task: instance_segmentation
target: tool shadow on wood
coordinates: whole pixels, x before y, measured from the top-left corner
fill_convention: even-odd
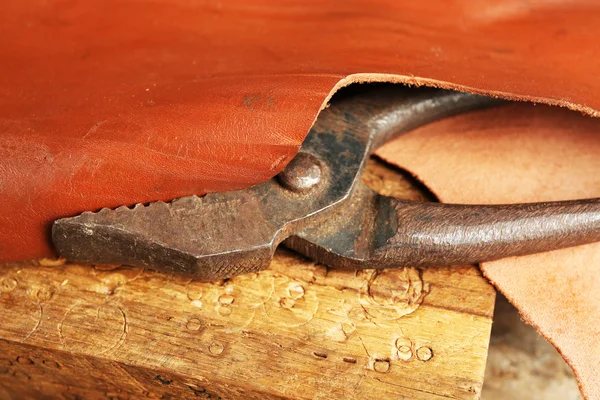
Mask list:
[[[268,270],[214,283],[201,283],[137,268],[121,267],[110,269],[61,263],[45,260],[35,265],[15,264],[2,266],[0,277],[0,374],[11,378],[0,380],[0,398],[33,398],[42,395],[58,398],[134,397],[177,398],[332,398],[480,398],[490,332],[495,292],[475,267],[420,269],[409,267],[379,271],[367,270],[356,272],[329,270],[281,248]],[[407,198],[423,196],[407,181],[378,162],[371,161],[364,181],[382,193]]]

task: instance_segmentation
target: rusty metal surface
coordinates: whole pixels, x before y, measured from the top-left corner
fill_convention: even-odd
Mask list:
[[[311,189],[321,182],[321,178],[322,170],[320,161],[314,155],[300,151],[277,177],[282,185],[288,189],[298,192],[304,192]]]
[[[433,266],[471,263],[542,251],[600,240],[600,202],[596,200],[531,205],[467,206],[404,201],[379,195],[367,187],[360,179],[367,159],[377,147],[393,137],[427,123],[460,113],[501,104],[497,100],[463,93],[428,89],[406,90],[378,88],[357,93],[338,100],[321,113],[298,155],[279,176],[249,189],[182,198],[167,204],[162,202],[90,213],[56,221],[53,228],[53,240],[60,254],[71,261],[94,263],[123,263],[189,275],[202,280],[214,280],[267,268],[276,247],[281,242],[311,258],[336,268],[379,268],[403,265]]]

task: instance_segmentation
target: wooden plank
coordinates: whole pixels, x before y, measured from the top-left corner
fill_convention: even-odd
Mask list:
[[[44,260],[38,263],[4,265],[0,267],[0,378],[0,398],[140,398],[282,398],[299,399],[322,398],[407,398],[414,399],[479,398],[483,379],[495,293],[475,267],[427,269],[405,268],[381,271],[341,272],[327,269],[286,250],[279,250],[269,270],[215,283],[202,283],[130,267],[110,269],[101,266],[61,265],[60,261]],[[381,191],[414,198],[409,184],[375,163],[370,165],[367,180]]]

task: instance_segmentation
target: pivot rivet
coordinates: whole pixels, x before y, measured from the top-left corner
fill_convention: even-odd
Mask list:
[[[288,189],[297,192],[301,192],[309,190],[318,184],[321,179],[321,165],[318,159],[309,153],[299,152],[278,176],[278,178],[281,184]]]

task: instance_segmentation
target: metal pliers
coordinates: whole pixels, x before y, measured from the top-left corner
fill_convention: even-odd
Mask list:
[[[466,93],[429,89],[379,88],[338,99],[322,111],[297,155],[277,177],[249,189],[180,198],[169,203],[161,202],[84,213],[76,217],[57,220],[52,229],[53,241],[60,255],[74,262],[136,265],[167,272],[188,275],[200,280],[211,281],[267,268],[280,242],[304,255],[333,268],[352,269],[469,264],[572,246],[600,240],[600,199],[513,205],[460,205],[406,201],[377,194],[360,181],[367,159],[378,146],[403,133],[430,122],[458,114],[501,104],[500,100]]]

